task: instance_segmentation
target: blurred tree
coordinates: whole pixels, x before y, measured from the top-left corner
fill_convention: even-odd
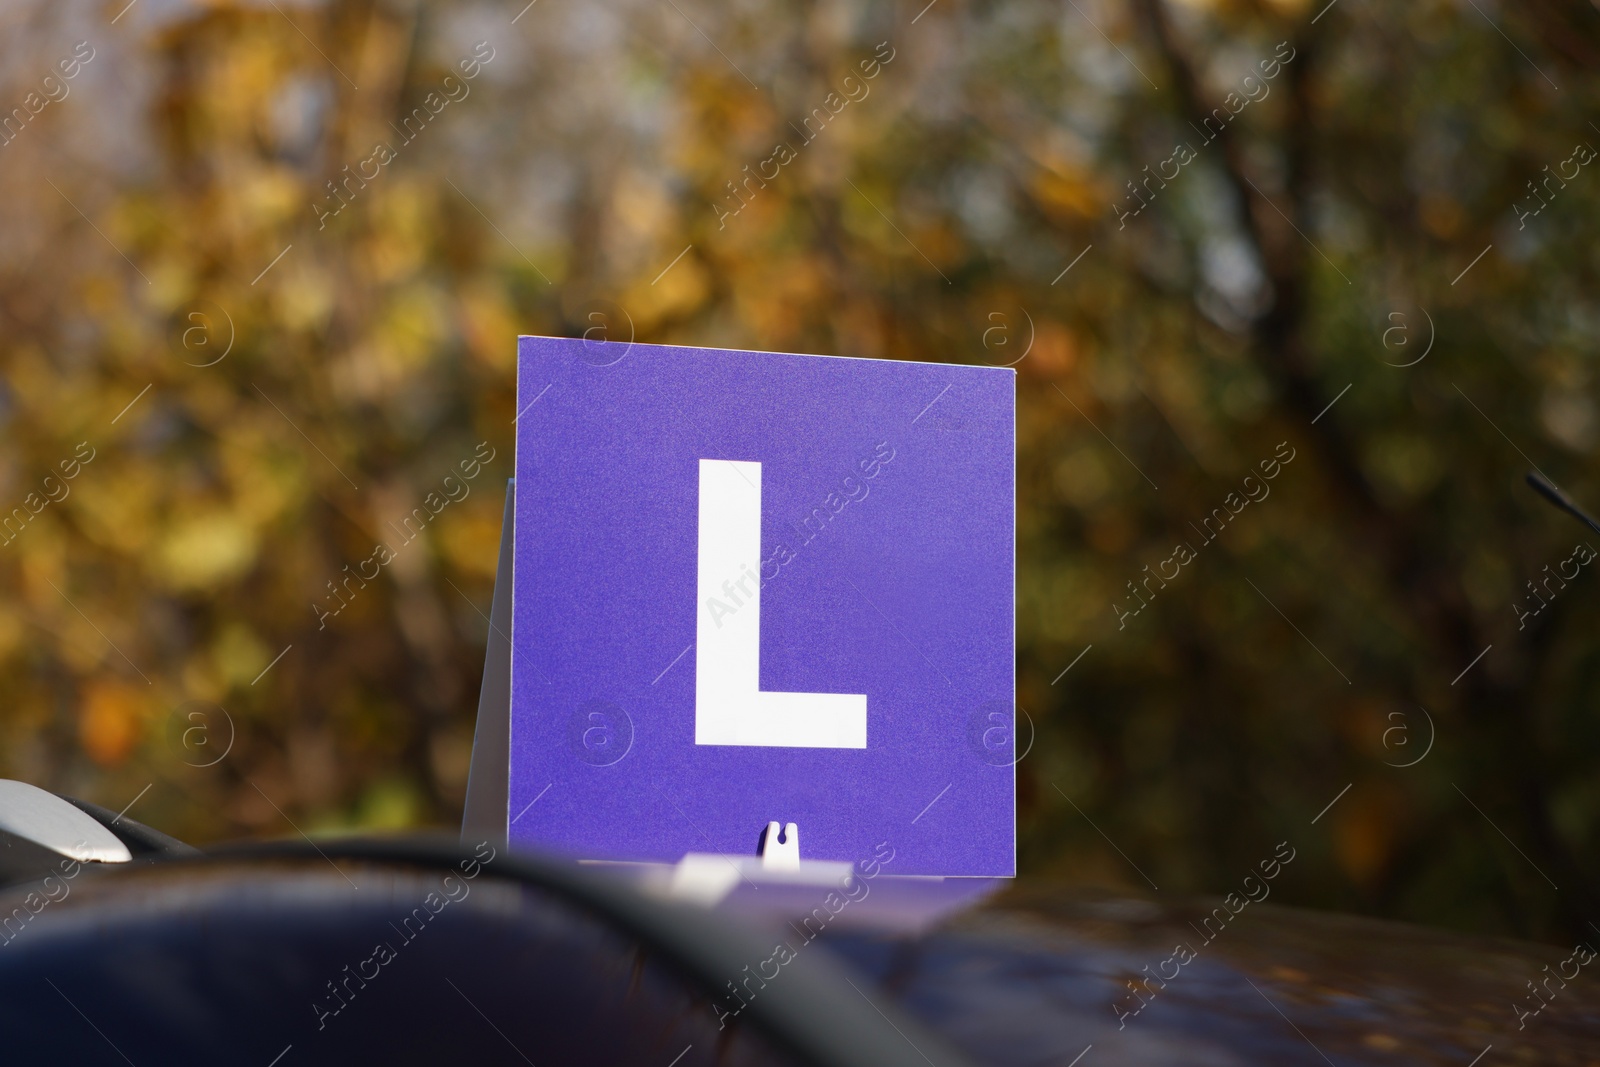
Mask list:
[[[1019,372],[1019,703],[1037,736],[1020,770],[1024,870],[1166,891],[1227,891],[1281,839],[1300,850],[1278,899],[1463,928],[1574,937],[1600,894],[1593,577],[1584,572],[1534,616],[1532,591],[1587,535],[1519,485],[1529,466],[1600,505],[1594,377],[1597,178],[1573,147],[1594,144],[1600,11],[1576,0],[1497,9],[1432,0],[1398,9],[1296,0],[1004,0],[927,6],[393,3],[14,6],[0,14],[0,109],[14,116],[0,151],[1,505],[13,516],[0,559],[0,667],[13,699],[0,721],[0,772],[76,793],[189,837],[453,823],[461,804],[512,435],[515,334],[611,329],[647,341],[1013,365]],[[396,531],[480,447],[494,457],[413,541]],[[344,584],[382,542],[401,548],[379,577]],[[81,40],[94,52],[71,80],[43,81]],[[95,455],[65,479],[80,442]]]

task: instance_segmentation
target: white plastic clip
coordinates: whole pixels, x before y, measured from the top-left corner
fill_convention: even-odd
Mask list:
[[[798,871],[801,866],[801,859],[797,824],[791,821],[785,825],[780,838],[780,822],[770,821],[763,835],[759,852],[763,868],[770,870]]]

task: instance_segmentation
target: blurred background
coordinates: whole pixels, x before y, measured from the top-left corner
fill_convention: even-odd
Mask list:
[[[86,798],[192,841],[459,824],[513,436],[517,333],[1015,366],[1019,389],[1019,826],[1022,876],[1164,894],[1228,893],[1284,840],[1297,854],[1275,885],[1277,901],[1556,941],[1587,935],[1600,898],[1600,587],[1575,546],[1599,540],[1522,484],[1532,467],[1597,508],[1596,303],[1600,10],[1585,0],[1429,0],[1395,7],[1362,0],[946,0],[869,4],[652,0],[497,2],[11,3],[0,8],[0,616],[0,773]],[[483,472],[335,616],[331,590],[475,454]]]

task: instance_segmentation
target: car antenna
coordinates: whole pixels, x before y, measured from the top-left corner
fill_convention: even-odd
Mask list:
[[[1527,483],[1538,493],[1560,509],[1571,514],[1597,533],[1600,533],[1600,522],[1598,522],[1575,503],[1560,489],[1554,483],[1537,471],[1529,471],[1526,476]]]

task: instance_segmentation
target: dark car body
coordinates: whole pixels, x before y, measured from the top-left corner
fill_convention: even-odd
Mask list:
[[[1600,997],[1572,951],[1254,904],[1247,909],[1096,895],[1043,885],[1017,885],[941,915],[912,916],[919,883],[876,882],[872,900],[821,930],[802,895],[769,894],[769,908],[700,908],[661,900],[616,873],[479,845],[398,840],[245,846],[202,854],[161,849],[159,838],[132,865],[82,865],[0,888],[0,1042],[7,1063],[243,1063],[274,1067],[311,1063],[755,1064],[1138,1065],[1507,1063],[1589,1064],[1600,1060]]]

